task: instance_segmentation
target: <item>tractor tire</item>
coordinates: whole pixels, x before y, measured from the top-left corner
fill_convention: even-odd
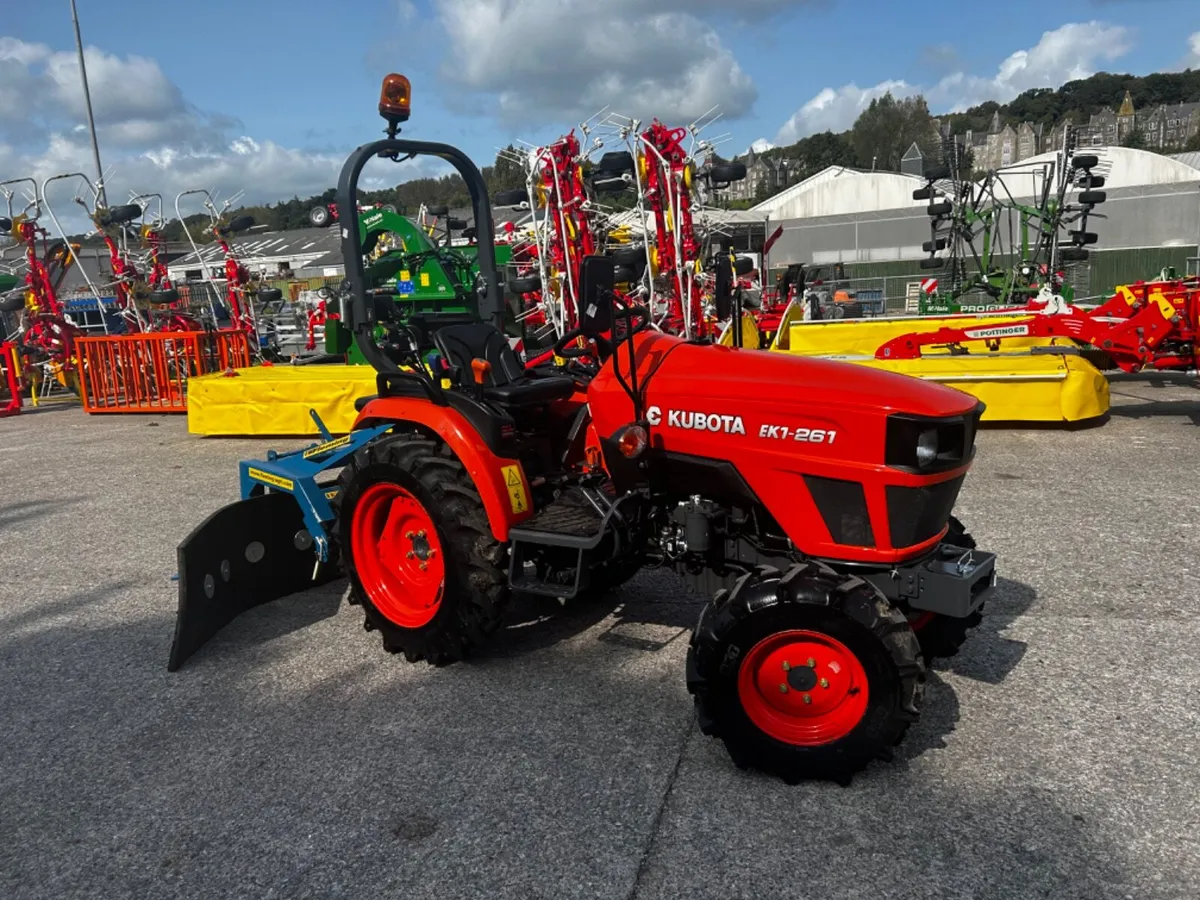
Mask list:
[[[728,184],[744,180],[747,176],[747,169],[745,163],[735,161],[726,163],[718,163],[711,166],[708,173],[712,184]]]
[[[923,176],[929,182],[944,180],[951,177],[951,169],[947,166],[943,165],[928,168],[924,171]]]
[[[614,151],[603,154],[599,161],[594,165],[593,172],[601,173],[601,177],[613,178],[626,174],[631,174],[635,171],[636,165],[632,154],[628,151]]]
[[[1106,183],[1105,177],[1101,176],[1091,175],[1090,179],[1082,178],[1077,182],[1080,187],[1089,190],[1096,190],[1104,187]]]
[[[1095,167],[1099,162],[1098,156],[1089,154],[1087,155],[1074,155],[1071,160],[1071,165],[1074,169],[1081,170],[1087,170]]]
[[[922,269],[938,269],[943,267],[946,259],[938,257],[930,257],[921,259],[918,266]]]
[[[136,204],[127,204],[105,209],[97,215],[98,222],[101,226],[105,226],[125,224],[134,221],[142,215],[142,207]]]
[[[331,214],[326,206],[318,206],[311,209],[308,216],[310,225],[317,228],[323,228],[328,226],[332,220]]]
[[[970,631],[982,622],[983,606],[967,617],[959,618],[930,613],[916,613],[912,621],[924,661],[928,666],[934,659],[949,658],[957,654],[967,638]],[[967,549],[974,549],[977,545],[975,540],[956,517],[951,516],[945,541]]]
[[[1072,242],[1077,246],[1084,246],[1096,244],[1099,239],[1098,234],[1093,232],[1079,231],[1071,231],[1070,233]]]
[[[927,213],[932,218],[942,217],[950,214],[953,210],[953,204],[949,201],[944,201],[937,203],[932,203],[927,206]]]
[[[283,293],[281,289],[277,288],[264,288],[257,291],[257,298],[259,302],[264,304],[275,303],[281,301],[283,297]]]
[[[927,241],[923,243],[922,248],[924,252],[931,253],[945,249],[948,241],[944,238],[939,238],[933,241]]]
[[[518,207],[524,204],[527,205],[529,200],[527,190],[523,188],[518,188],[497,192],[494,197],[494,205],[497,207]]]
[[[646,251],[644,247],[640,246],[634,247],[620,247],[611,251],[609,255],[616,266],[625,266],[633,268],[643,267],[646,263]]]
[[[614,282],[617,284],[631,284],[639,280],[639,274],[636,268],[629,266],[618,266],[614,268]]]
[[[520,295],[537,292],[541,289],[541,281],[540,276],[535,274],[527,276],[512,278],[507,281],[507,286],[509,291],[514,294]]]
[[[384,649],[414,662],[424,660],[437,666],[464,659],[499,627],[502,610],[510,595],[505,567],[505,547],[494,539],[479,493],[463,465],[444,441],[415,432],[381,437],[358,452],[340,474],[335,535],[350,579],[352,603],[362,604],[366,616],[363,628],[380,632]]]
[[[791,785],[807,779],[828,779],[844,785],[874,759],[887,759],[921,711],[925,673],[917,640],[903,613],[870,584],[812,561],[794,565],[785,575],[767,566],[741,577],[731,591],[721,590],[704,609],[692,635],[687,662],[687,685],[695,700],[699,727],[706,734],[722,738],[735,765],[770,772]]]
[[[158,290],[150,292],[149,297],[149,304],[159,306],[166,306],[178,302],[180,298],[177,290],[172,288],[167,290]]]
[[[252,215],[244,215],[233,219],[222,231],[227,234],[236,234],[247,230],[254,226],[255,220]]]
[[[1097,190],[1088,190],[1080,193],[1078,197],[1078,202],[1085,205],[1098,205],[1106,202],[1106,192]]]
[[[911,197],[915,200],[933,200],[934,192],[932,187],[927,186],[914,190]]]

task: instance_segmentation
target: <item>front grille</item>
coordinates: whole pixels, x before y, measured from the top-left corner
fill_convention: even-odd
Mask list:
[[[922,487],[887,486],[886,493],[892,547],[901,548],[918,544],[936,535],[946,524],[953,508],[965,475],[936,484]]]
[[[825,523],[834,541],[839,544],[862,547],[875,547],[875,541],[869,518],[862,483],[805,475],[804,480]]]

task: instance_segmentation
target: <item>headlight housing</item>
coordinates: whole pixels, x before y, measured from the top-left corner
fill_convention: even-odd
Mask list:
[[[885,446],[885,464],[889,467],[922,475],[938,473],[960,467],[973,458],[975,435],[984,407],[981,402],[972,413],[952,417],[936,418],[899,414],[890,415],[887,420]]]

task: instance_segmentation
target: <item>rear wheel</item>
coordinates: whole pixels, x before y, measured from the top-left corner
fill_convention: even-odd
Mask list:
[[[964,619],[927,612],[916,613],[909,619],[920,645],[922,656],[927,664],[938,658],[950,658],[957,654],[966,640],[970,631],[981,623],[982,619],[982,606]],[[977,545],[975,540],[956,517],[951,516],[945,542],[967,549],[975,549]]]
[[[425,660],[438,665],[463,659],[498,627],[502,608],[509,595],[501,545],[493,538],[480,496],[464,467],[445,443],[416,433],[384,436],[365,447],[342,472],[336,535],[350,576],[352,601],[364,606],[367,630],[379,630],[386,651],[404,654],[409,661]]]
[[[331,220],[331,216],[327,207],[323,206],[318,206],[311,209],[309,213],[309,221],[312,226],[318,228],[322,228],[328,226]]]
[[[842,576],[824,565],[809,562],[796,565],[785,574],[766,566],[742,578],[731,591],[721,591],[704,610],[694,632],[688,656],[688,689],[693,695],[702,732],[721,738],[738,767],[762,769],[794,784],[803,779],[829,779],[844,784],[875,758],[886,759],[920,712],[924,687],[924,670],[917,643],[904,615],[873,587],[858,578]]]

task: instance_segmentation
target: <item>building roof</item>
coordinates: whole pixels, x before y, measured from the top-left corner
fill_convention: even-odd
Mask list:
[[[769,215],[772,220],[791,219],[911,207],[926,205],[928,200],[913,200],[912,192],[926,182],[916,175],[878,171],[872,172],[838,166],[831,166],[753,207],[751,211]]]
[[[1170,158],[1184,165],[1192,167],[1200,172],[1200,152],[1194,151],[1168,155]]]
[[[1136,186],[1175,184],[1200,181],[1200,172],[1176,159],[1153,152],[1116,146],[1082,148],[1079,152],[1099,157],[1099,165],[1092,171],[1105,177],[1105,190]],[[1052,151],[1026,159],[999,171],[1012,195],[1023,197],[1037,196],[1041,188],[1041,174],[1048,164],[1057,160],[1057,153]]]

